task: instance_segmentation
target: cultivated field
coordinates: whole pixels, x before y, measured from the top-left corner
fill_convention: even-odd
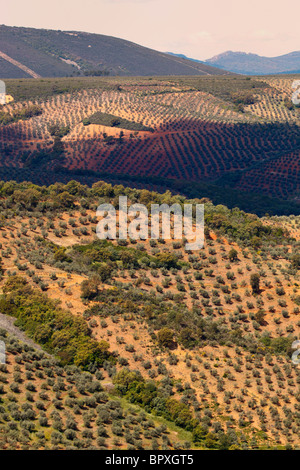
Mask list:
[[[167,187],[172,188],[172,181],[180,181],[182,185],[214,184],[220,192],[224,186],[236,191],[236,197],[241,199],[244,191],[244,200],[240,203],[248,210],[259,211],[259,205],[265,195],[287,201],[286,206],[293,213],[299,214],[299,110],[291,101],[293,76],[256,78],[238,77],[116,78],[43,79],[34,81],[26,80],[7,80],[7,89],[15,100],[3,107],[0,117],[0,177],[5,180],[12,178],[21,181],[25,173],[30,171],[30,180],[40,184],[50,184],[57,180],[66,181],[75,177],[86,183],[86,178],[99,179],[99,175],[112,179],[116,177],[124,181],[129,177],[143,178],[148,189],[154,189],[148,177],[160,179]],[[268,201],[269,213],[279,213],[276,199]],[[230,200],[223,201],[230,205]]]
[[[100,242],[95,235],[97,220],[95,213],[99,201],[117,203],[117,195],[126,193],[131,203],[185,202],[182,197],[114,186],[100,182],[90,189],[74,181],[66,185],[56,184],[48,188],[10,182],[1,184],[1,227],[0,234],[2,269],[0,311],[16,319],[15,325],[48,353],[47,357],[27,344],[20,346],[1,330],[1,339],[7,342],[8,364],[1,369],[0,400],[0,441],[2,448],[89,448],[154,449],[199,448],[212,449],[299,448],[300,368],[291,359],[293,341],[299,338],[300,291],[299,282],[300,217],[259,217],[205,201],[205,247],[197,252],[186,252],[183,240],[165,241],[161,240]]]

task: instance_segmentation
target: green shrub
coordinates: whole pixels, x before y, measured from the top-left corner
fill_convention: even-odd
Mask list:
[[[109,350],[109,344],[104,341],[97,342],[90,337],[90,331],[85,321],[80,317],[75,317],[70,313],[63,310],[58,306],[57,302],[50,299],[43,293],[30,287],[25,279],[19,276],[11,276],[5,284],[3,288],[4,294],[0,300],[0,310],[6,313],[17,317],[16,325],[22,328],[32,338],[37,342],[43,345],[46,350],[60,358],[63,364],[73,364],[83,367],[88,367],[89,364],[94,363],[101,366],[106,359],[114,360]]]

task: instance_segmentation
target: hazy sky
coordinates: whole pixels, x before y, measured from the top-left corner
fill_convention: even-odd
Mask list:
[[[294,0],[186,0],[19,0],[2,1],[0,23],[12,26],[24,26],[40,28],[85,31],[120,37],[157,50],[181,53],[200,60],[206,59],[227,50],[251,52],[268,56],[275,56],[300,49],[300,0]]]

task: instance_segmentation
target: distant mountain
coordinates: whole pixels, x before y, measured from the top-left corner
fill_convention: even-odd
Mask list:
[[[300,51],[291,52],[291,53],[276,57],[263,57],[255,54],[240,52],[226,51],[228,52],[223,53],[205,61],[206,64],[220,68],[231,72],[249,75],[261,75],[287,73],[300,73]]]
[[[192,61],[186,58],[173,56],[144,47],[129,41],[109,36],[73,31],[60,31],[19,27],[11,27],[0,24],[0,78],[57,77],[76,75],[106,75],[138,76],[165,75],[223,75],[229,73],[203,63]]]
[[[167,52],[168,55],[169,53],[169,55],[185,59],[195,62],[204,64],[206,62],[204,61],[200,61],[200,60],[188,57],[186,55],[182,54],[178,54],[170,52]]]

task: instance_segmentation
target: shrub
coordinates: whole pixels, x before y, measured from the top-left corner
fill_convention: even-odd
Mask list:
[[[171,330],[167,328],[163,328],[157,333],[159,345],[162,347],[171,348],[174,343],[174,332]]]
[[[250,279],[250,284],[252,288],[252,292],[255,294],[259,294],[260,292],[260,278],[259,274],[255,273],[252,273]]]
[[[228,256],[229,260],[232,261],[236,261],[238,258],[238,254],[237,250],[236,250],[233,248],[229,251]]]

